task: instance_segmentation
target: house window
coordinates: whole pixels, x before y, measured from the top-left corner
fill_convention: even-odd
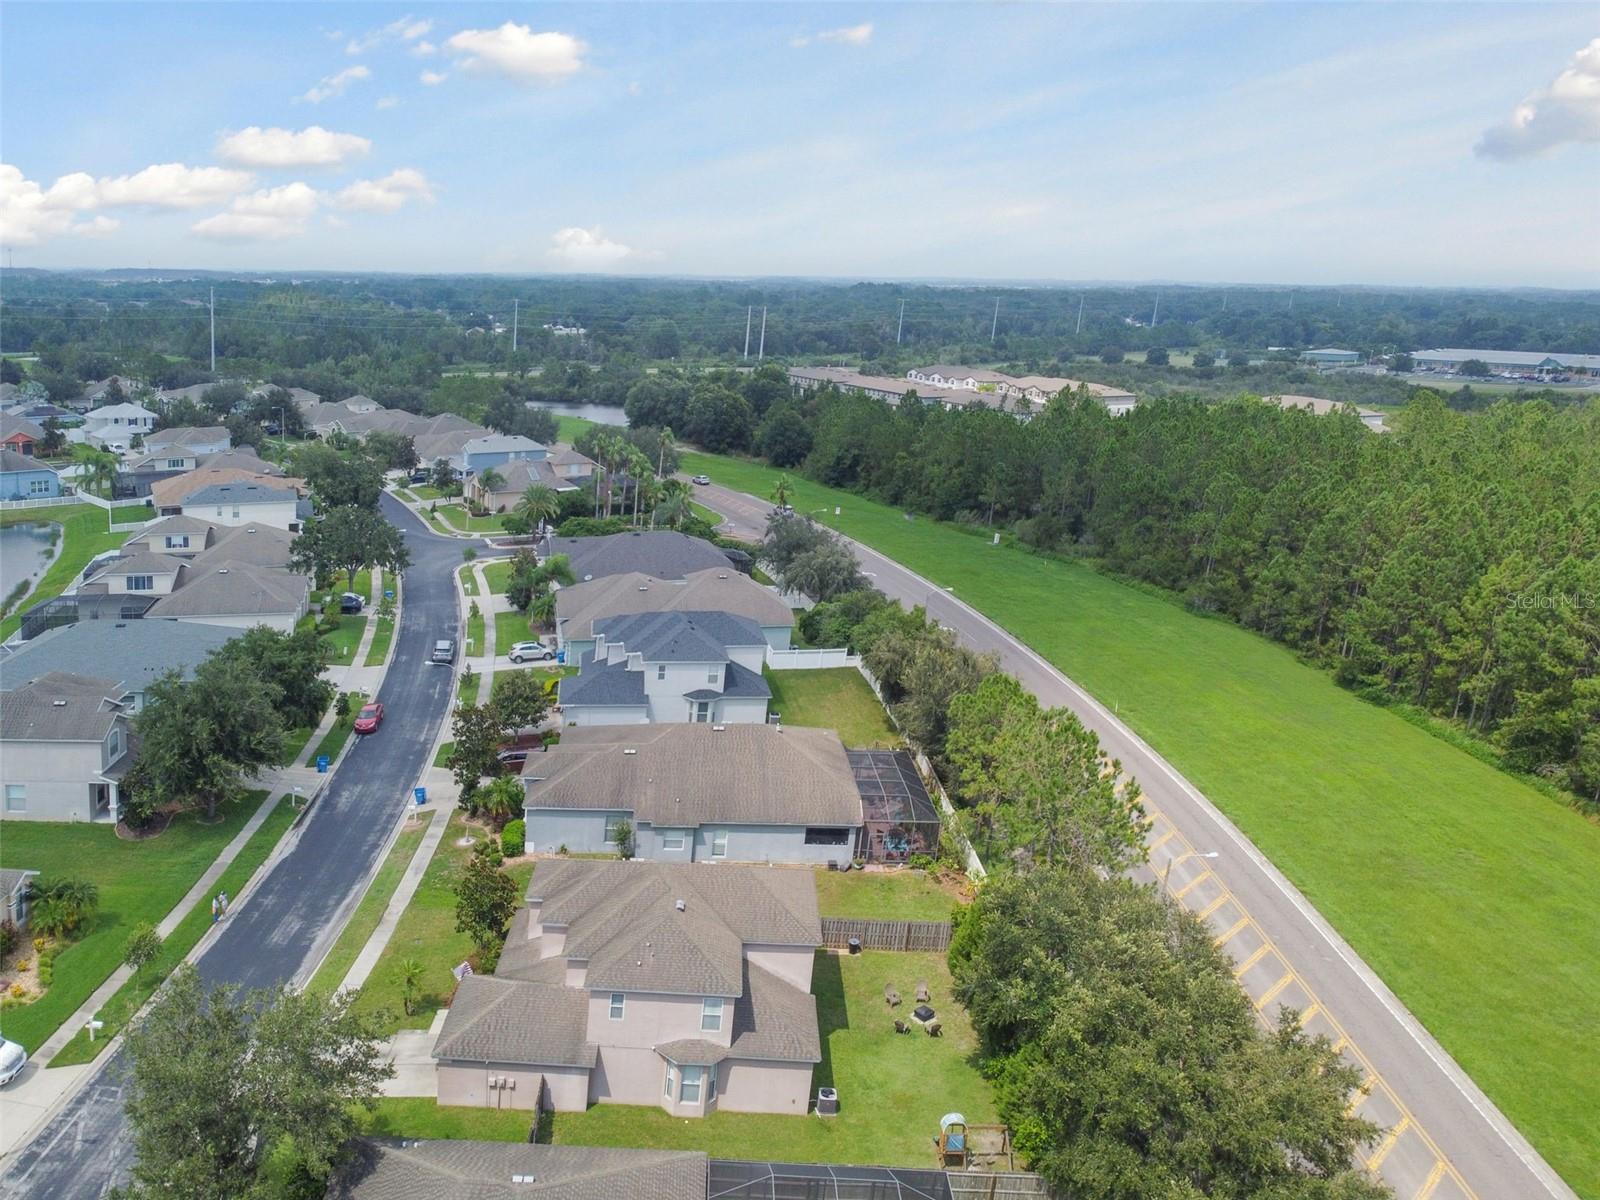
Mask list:
[[[808,827],[805,832],[804,841],[805,845],[842,846],[848,844],[850,831],[844,828],[820,828]]]
[[[695,723],[708,723],[710,718],[711,701],[696,701],[693,708],[692,718]]]
[[[132,591],[153,591],[153,575],[129,575],[127,579],[127,590]]]
[[[676,1083],[676,1076],[675,1069],[672,1063],[668,1062],[666,1068],[664,1087],[664,1096],[670,1099],[673,1097]]]
[[[715,830],[711,833],[710,844],[710,855],[712,859],[721,859],[726,858],[728,851],[728,841],[729,835],[727,830]]]
[[[725,999],[721,997],[704,997],[702,1005],[701,1032],[721,1032]]]
[[[50,481],[41,479],[30,480],[29,486],[30,494],[37,495],[48,494]]]
[[[626,822],[626,818],[621,816],[608,816],[606,820],[604,837],[605,843],[614,844],[619,842],[622,832],[621,828]]]
[[[240,509],[238,505],[234,505],[232,509],[232,517],[236,520],[240,518]]]
[[[189,547],[189,539],[188,535],[170,535],[165,538],[166,549],[184,549]]]
[[[682,1080],[678,1098],[681,1103],[689,1103],[698,1104],[700,1100],[703,1071],[702,1067],[694,1065],[687,1065],[682,1068]]]
[[[667,675],[667,668],[665,664],[659,664],[656,669],[656,677],[658,681],[662,681],[666,679]]]
[[[708,668],[707,675],[707,684],[719,684],[721,681],[721,669],[717,667]]]
[[[611,993],[609,1003],[609,1020],[619,1021],[624,1018],[625,1006],[625,993]]]
[[[167,463],[168,469],[181,470],[185,467],[185,460],[181,458],[168,458]]]
[[[22,784],[6,784],[5,789],[5,808],[7,812],[16,813],[22,813],[27,811],[26,796],[26,786]]]
[[[715,1064],[707,1068],[707,1085],[706,1100],[708,1105],[716,1101],[717,1095],[717,1068]]]
[[[663,850],[680,851],[685,848],[685,834],[683,830],[662,830],[661,835],[661,845]]]
[[[108,762],[114,762],[122,754],[122,738],[120,728],[114,726],[108,735],[107,744]]]

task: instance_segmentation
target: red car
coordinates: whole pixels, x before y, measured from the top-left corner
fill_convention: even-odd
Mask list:
[[[384,707],[382,703],[375,702],[365,705],[359,712],[354,723],[354,731],[359,734],[368,734],[376,731],[384,716]]]

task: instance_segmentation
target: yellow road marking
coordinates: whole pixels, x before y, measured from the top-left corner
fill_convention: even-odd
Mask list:
[[[1225,888],[1223,892],[1203,909],[1197,911],[1195,915],[1202,919],[1207,918],[1223,905],[1230,898]]]
[[[1260,997],[1254,1001],[1255,1007],[1259,1010],[1263,1009],[1286,987],[1295,980],[1295,976],[1290,970]]]
[[[1230,940],[1251,923],[1251,918],[1247,915],[1239,918],[1237,922],[1224,933],[1214,939],[1214,945],[1221,946]]]
[[[1265,942],[1243,962],[1238,965],[1233,972],[1236,978],[1241,976],[1268,954],[1273,952],[1273,948],[1269,942]]]
[[[1156,840],[1150,844],[1149,849],[1153,851],[1161,846],[1167,841],[1176,836],[1177,832],[1176,828],[1169,828],[1167,832],[1163,834]]]
[[[1191,890],[1206,879],[1212,876],[1212,872],[1208,869],[1173,894],[1174,898],[1180,900]]]
[[[1322,1011],[1320,1004],[1314,1001],[1300,1014],[1299,1022],[1302,1028],[1318,1013]]]
[[[1412,1120],[1407,1112],[1388,1132],[1380,1144],[1366,1162],[1367,1169],[1375,1172],[1379,1170],[1384,1160],[1392,1150],[1399,1139],[1410,1126]]]
[[[1427,1179],[1415,1194],[1414,1200],[1428,1200],[1446,1173],[1447,1163],[1441,1159],[1436,1161]]]

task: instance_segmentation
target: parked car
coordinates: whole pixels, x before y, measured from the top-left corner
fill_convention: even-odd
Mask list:
[[[774,513],[783,516],[793,516],[795,512],[793,505],[785,504],[775,506]]]
[[[340,613],[345,614],[359,614],[363,610],[365,601],[360,595],[350,592],[344,592],[340,598]]]
[[[379,702],[373,702],[362,707],[357,716],[354,723],[354,731],[359,734],[368,734],[376,732],[384,717],[384,705]]]
[[[454,662],[455,644],[452,639],[441,639],[436,641],[431,656],[431,663],[440,664],[448,665]]]
[[[500,751],[497,755],[498,762],[505,767],[514,767],[520,769],[525,762],[530,752],[527,748],[514,748]]]
[[[508,651],[508,656],[511,661],[519,664],[525,661],[553,661],[558,654],[555,650],[538,641],[526,641],[513,644]]]
[[[28,1062],[28,1057],[22,1045],[0,1037],[0,1086],[10,1083],[21,1072]]]
[[[705,486],[711,483],[710,477],[705,474],[699,474],[692,477],[692,482],[697,485]]]
[[[418,468],[411,471],[408,476],[408,479],[411,484],[427,484],[432,474],[426,469]]]

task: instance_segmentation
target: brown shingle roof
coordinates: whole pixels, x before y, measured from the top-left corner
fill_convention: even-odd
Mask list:
[[[457,1061],[506,1063],[522,1065],[594,1067],[596,1047],[586,1042],[588,991],[551,984],[509,980],[493,976],[471,975],[461,981],[433,1049],[435,1058]]]

